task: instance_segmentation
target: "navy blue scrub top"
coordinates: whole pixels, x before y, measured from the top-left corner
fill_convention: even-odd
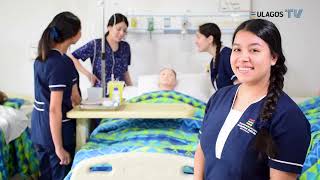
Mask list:
[[[232,50],[231,49],[227,47],[223,47],[223,48],[220,53],[219,60],[218,69],[215,69],[215,63],[212,58],[210,65],[210,70],[211,80],[212,84],[215,89],[219,89],[226,86],[231,85],[233,85],[233,82],[237,79],[232,70],[230,62],[230,58]],[[218,87],[215,87],[215,79],[216,81],[216,86]]]
[[[61,55],[57,50],[51,50],[46,61],[35,60],[34,65],[35,100],[34,104],[34,108],[32,114],[31,137],[33,142],[37,144],[51,148],[54,148],[50,129],[49,118],[50,96],[51,91],[63,91],[62,110],[62,133],[63,145],[71,145],[75,144],[75,121],[67,118],[66,113],[72,109],[71,95],[72,91],[72,87],[77,81],[77,72],[73,63],[66,55]]]
[[[120,80],[120,81],[124,81],[124,73],[128,71],[128,67],[130,64],[131,58],[131,54],[130,47],[128,43],[124,41],[120,41],[118,50],[115,52],[113,52],[107,40],[105,44],[106,60],[106,83],[108,83],[111,79],[112,70],[113,68],[114,78]],[[100,80],[101,78],[101,39],[96,39],[89,42],[72,53],[75,58],[80,59],[84,61],[89,58],[90,58],[92,66],[93,66],[93,74],[95,74]],[[97,82],[96,82],[95,86],[97,87],[101,87],[101,83]],[[114,54],[114,62],[113,59],[112,54],[113,56]]]
[[[269,130],[277,147],[278,152],[275,158],[271,159],[266,156],[258,158],[258,152],[253,148],[253,144],[256,134],[263,123],[259,120],[259,114],[265,98],[257,102],[252,104],[245,110],[240,119],[231,131],[224,145],[220,159],[216,158],[215,146],[218,135],[224,123],[232,105],[234,97],[237,91],[238,85],[233,85],[218,90],[210,99],[207,105],[206,112],[200,132],[200,142],[205,158],[205,170],[204,168],[205,179],[238,180],[265,180],[269,179],[269,168],[273,168],[282,171],[296,173],[301,173],[302,168],[310,141],[310,125],[306,118],[299,108],[288,95],[283,92],[280,97],[273,117],[270,123],[265,125]]]

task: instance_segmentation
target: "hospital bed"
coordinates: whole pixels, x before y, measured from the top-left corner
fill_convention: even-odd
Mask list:
[[[103,111],[103,105],[96,109],[89,104],[90,108],[80,108],[87,105],[82,105],[75,108],[67,113],[67,117],[70,118],[77,119],[76,136],[77,137],[76,144],[76,150],[77,150],[84,145],[89,136],[88,132],[90,121],[89,119],[104,118],[156,118],[179,118],[188,117],[193,114],[193,109],[184,104],[171,104],[167,105],[155,104],[149,104],[147,105],[139,103],[125,103],[116,111]],[[177,76],[177,85],[175,89],[176,91],[188,94],[204,102],[207,102],[213,92],[209,77],[207,73],[180,74]],[[123,97],[127,99],[141,95],[148,92],[157,91],[158,89],[158,75],[145,75],[139,77],[138,87],[132,86],[125,87]]]
[[[183,153],[173,145],[174,150],[164,149],[147,146],[137,147],[130,147],[122,149],[118,147],[112,147],[112,141],[116,136],[109,134],[104,134],[104,130],[116,127],[112,123],[123,119],[110,119],[104,120],[91,136],[89,142],[77,153],[73,164],[73,168],[66,179],[86,179],[90,178],[117,179],[143,179],[161,179],[191,179],[193,175],[188,175],[188,173],[192,174],[193,158],[196,141],[190,142],[192,148],[187,153]],[[299,179],[304,180],[313,180],[320,179],[320,113],[320,97],[308,98],[297,97],[293,98],[302,110],[311,124],[312,138],[306,159],[303,165],[303,169]],[[128,99],[135,97],[130,101],[135,102],[139,99],[143,99],[152,102],[157,102],[156,98],[149,97],[157,97],[157,92],[141,95],[144,93],[157,89],[155,82],[157,77],[154,75],[141,78],[139,78],[139,83],[146,87],[127,87],[124,96]],[[203,105],[202,113],[197,112],[194,118],[201,121],[203,117],[204,106],[207,101],[213,92],[211,91],[203,93],[194,93],[193,95],[202,100]],[[203,85],[198,86],[195,82],[200,80],[191,76],[192,82],[188,82],[188,84],[201,90],[207,88],[205,87],[206,80],[202,81]],[[192,87],[185,89],[182,88],[178,90],[187,94],[193,91]],[[124,129],[124,132],[130,132],[130,129]],[[197,139],[195,133],[193,138]],[[169,173],[165,170],[172,170]],[[122,131],[118,134],[124,134]],[[106,145],[103,145],[106,141]]]
[[[127,103],[148,103],[152,104],[157,103],[182,103],[194,107],[195,111],[193,115],[189,118],[164,119],[164,118],[159,119],[155,118],[150,119],[132,118],[114,118],[104,119],[91,135],[88,142],[76,153],[71,171],[68,175],[66,179],[85,179],[89,177],[108,179],[181,179],[192,179],[193,163],[193,158],[198,141],[198,134],[204,114],[205,106],[205,102],[210,96],[209,91],[205,100],[200,100],[180,92],[172,91],[155,91],[134,96],[131,89],[133,98],[129,99]],[[198,91],[199,86],[194,86],[195,82],[193,82],[193,88],[197,88]],[[177,81],[182,85],[183,81]],[[209,79],[206,83],[210,85]],[[201,97],[198,93],[196,97]]]
[[[314,97],[299,103],[299,106],[309,121],[311,126],[311,140],[306,159],[305,160],[300,178],[298,179],[303,180],[316,180],[320,179],[320,97],[318,96],[319,97]]]
[[[8,179],[13,176],[18,175],[24,179],[32,177],[36,177],[39,173],[39,167],[37,158],[30,137],[30,124],[32,108],[32,104],[30,100],[18,98],[12,98],[18,96],[13,96],[9,95],[9,100],[2,106],[0,106],[0,179]]]

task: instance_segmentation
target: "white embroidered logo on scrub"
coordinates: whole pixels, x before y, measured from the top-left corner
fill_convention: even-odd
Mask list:
[[[256,135],[257,131],[257,130],[254,129],[253,126],[255,122],[255,120],[250,118],[249,119],[246,123],[240,122],[236,125],[241,129],[239,130],[241,130],[247,133],[252,133],[250,134]]]

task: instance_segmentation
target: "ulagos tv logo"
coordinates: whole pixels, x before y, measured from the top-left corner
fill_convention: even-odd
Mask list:
[[[303,9],[284,9],[286,10],[278,11],[255,11],[251,12],[251,17],[254,18],[301,18],[303,14]]]

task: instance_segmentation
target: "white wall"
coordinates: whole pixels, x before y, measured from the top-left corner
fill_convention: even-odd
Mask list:
[[[59,0],[22,0],[18,1],[2,0],[0,10],[0,20],[1,24],[0,33],[0,50],[1,54],[0,67],[0,89],[8,92],[12,92],[22,94],[33,95],[33,62],[30,58],[33,50],[30,46],[36,46],[42,32],[54,15],[65,10],[70,10],[80,17],[82,21],[82,38],[72,49],[76,48],[95,37],[100,36],[101,32],[101,12],[97,5],[97,0],[71,0],[67,1]],[[289,8],[303,8],[303,13],[301,19],[275,18],[270,18],[279,28],[282,34],[283,40],[283,48],[287,57],[288,73],[286,77],[286,90],[290,95],[299,96],[307,96],[314,95],[316,90],[320,85],[317,74],[319,65],[316,54],[317,50],[316,42],[319,38],[316,33],[317,30],[320,26],[319,16],[316,9],[320,5],[319,1],[285,0],[281,1],[271,0],[267,1],[261,0],[252,0],[253,7],[253,11],[279,11]],[[206,54],[196,52],[195,48],[193,35],[187,35],[184,39],[179,35],[156,35],[150,40],[147,35],[138,34],[129,34],[126,40],[130,43],[132,51],[132,64],[130,71],[135,81],[140,73],[151,73],[158,72],[160,66],[165,66],[169,65],[181,72],[202,72],[205,64],[209,61],[210,57]],[[117,0],[112,1],[107,1],[109,8],[106,16],[118,10],[124,14],[133,9],[142,9],[146,10],[151,9],[160,11],[164,10],[169,11],[183,11],[187,9],[198,12],[216,9],[213,5],[219,2],[210,0],[188,1],[177,0],[173,1]],[[231,34],[223,35],[224,44],[230,45]],[[87,80],[82,77],[81,86],[84,88],[89,85]],[[83,65],[90,67],[88,61]],[[185,64],[185,66],[178,66],[178,63]],[[173,58],[180,61],[172,62]]]
[[[290,95],[301,96],[308,96],[315,95],[318,89],[320,90],[319,70],[320,66],[320,59],[317,53],[318,52],[319,40],[320,17],[319,13],[320,1],[282,0],[284,1],[271,0],[267,1],[263,0],[253,0],[253,11],[281,11],[290,8],[299,9],[303,9],[302,17],[298,19],[296,18],[267,18],[277,25],[281,33],[283,42],[283,49],[287,60],[288,72],[285,79],[285,89]]]
[[[33,93],[33,60],[31,59],[32,51],[31,46],[36,46],[43,30],[47,25],[54,15],[63,10],[71,10],[67,7],[72,7],[72,1],[65,2],[64,0],[47,1],[35,0],[23,0],[17,1],[1,0],[0,15],[0,25],[1,23],[0,34],[1,39],[0,46],[1,57],[0,64],[0,89],[6,92],[12,92],[21,94],[32,95]],[[61,8],[61,4],[65,4],[64,8]]]

